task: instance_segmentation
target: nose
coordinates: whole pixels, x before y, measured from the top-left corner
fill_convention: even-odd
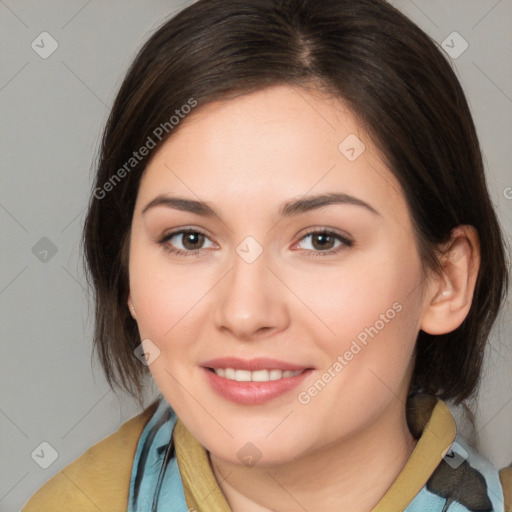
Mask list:
[[[264,250],[261,255],[254,261],[248,262],[236,252],[232,259],[232,267],[221,283],[215,303],[215,319],[216,325],[219,330],[228,332],[235,338],[241,341],[252,341],[257,339],[285,329],[289,323],[289,313],[286,302],[285,289],[269,266],[269,258]]]

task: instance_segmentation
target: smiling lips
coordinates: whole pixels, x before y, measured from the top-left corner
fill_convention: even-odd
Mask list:
[[[240,404],[253,405],[259,405],[279,396],[296,387],[314,369],[267,358],[258,358],[250,360],[244,360],[230,357],[207,361],[201,364],[211,388],[225,398]]]

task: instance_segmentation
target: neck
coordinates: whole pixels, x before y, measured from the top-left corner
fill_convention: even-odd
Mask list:
[[[410,456],[416,444],[407,426],[404,406],[397,400],[374,422],[349,438],[293,461],[269,467],[246,467],[224,461],[209,453],[209,455],[215,477],[233,512],[285,512],[303,512],[307,510],[350,510],[354,512],[369,511],[377,504],[403,468]]]

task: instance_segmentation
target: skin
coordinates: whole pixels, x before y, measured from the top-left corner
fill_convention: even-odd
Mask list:
[[[141,182],[133,217],[129,260],[130,294],[128,302],[143,340],[149,338],[161,351],[149,368],[160,390],[194,437],[208,450],[214,474],[233,511],[370,510],[384,495],[409,458],[415,443],[406,425],[405,404],[411,376],[414,343],[420,329],[436,334],[453,331],[464,320],[470,306],[479,264],[478,236],[471,226],[458,226],[446,248],[441,276],[424,276],[405,199],[398,183],[352,112],[341,102],[314,91],[278,85],[227,101],[207,104],[192,112],[150,161]],[[249,359],[263,355],[316,369],[299,387],[262,405],[239,405],[217,395],[208,384],[199,365],[208,359],[227,356]],[[402,308],[307,405],[299,402],[297,394],[309,388],[349,347],[358,334],[374,323],[397,302]],[[355,205],[337,204],[280,219],[278,210],[282,202],[324,192],[344,192],[369,203],[379,214]],[[164,206],[142,210],[158,195],[175,195],[208,202],[218,215],[210,218]],[[335,240],[325,248],[340,251],[324,257],[316,236],[304,236],[307,228],[339,232],[353,240],[352,247]],[[337,147],[350,134],[355,134],[367,147],[355,161],[350,161]],[[247,236],[253,237],[264,252],[249,264],[235,250]],[[208,236],[186,245],[185,235],[160,244],[163,235],[182,228],[197,228]],[[262,453],[259,462],[251,467],[245,466],[236,454],[249,441]],[[164,248],[173,247],[194,252],[194,243],[199,252],[191,256],[177,256]]]

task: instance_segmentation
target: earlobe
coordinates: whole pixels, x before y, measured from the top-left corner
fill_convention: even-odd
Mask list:
[[[131,316],[136,320],[136,312],[134,307],[133,302],[131,298],[131,294],[129,294],[127,302],[128,307],[130,311]]]
[[[480,249],[478,233],[473,226],[461,225],[453,230],[450,240],[445,247],[440,257],[442,268],[442,274],[433,278],[429,284],[425,298],[424,312],[421,321],[420,328],[425,332],[436,335],[449,333],[461,325],[468,313],[472,302],[473,294],[480,265]]]

